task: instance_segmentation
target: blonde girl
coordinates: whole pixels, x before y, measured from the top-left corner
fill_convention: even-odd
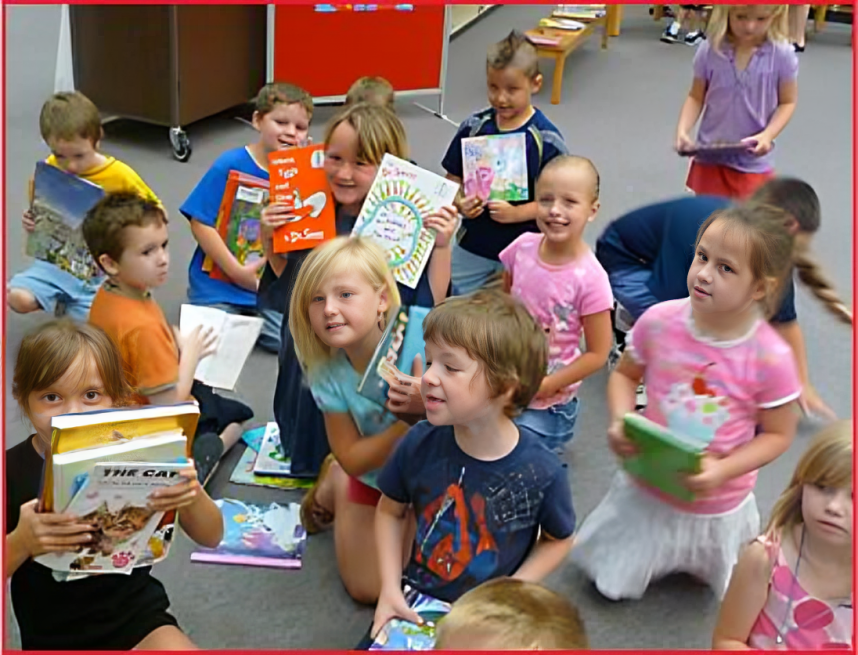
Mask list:
[[[715,5],[707,31],[707,40],[701,43],[694,57],[692,87],[682,107],[676,131],[675,147],[681,154],[690,151],[695,144],[689,135],[697,120],[701,120],[696,139],[698,144],[743,143],[748,147],[744,150],[694,156],[685,185],[695,193],[745,199],[773,175],[772,145],[792,117],[796,106],[798,63],[797,57],[787,38],[787,5]]]
[[[831,425],[816,436],[798,463],[789,485],[776,503],[764,534],[745,548],[734,570],[713,637],[713,649],[797,649],[804,650],[835,649],[854,650],[852,594],[853,522],[853,421],[841,421]]]

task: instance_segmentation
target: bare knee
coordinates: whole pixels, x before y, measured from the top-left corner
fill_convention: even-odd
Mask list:
[[[198,648],[180,629],[173,625],[163,625],[150,632],[135,648],[135,650],[198,650]]]
[[[23,314],[30,313],[43,309],[31,292],[24,289],[18,288],[9,288],[7,291],[7,305],[14,311]]]

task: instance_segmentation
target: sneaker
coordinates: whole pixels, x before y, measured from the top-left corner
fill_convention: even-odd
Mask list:
[[[692,47],[697,45],[703,40],[705,40],[705,35],[702,31],[698,31],[687,33],[684,39],[684,43]]]
[[[647,405],[647,398],[645,386],[642,384],[637,387],[636,393],[636,403],[635,407],[636,411],[639,411],[645,409]]]
[[[661,41],[667,43],[676,43],[680,42],[679,32],[680,28],[678,22],[672,22],[664,31],[660,38]]]

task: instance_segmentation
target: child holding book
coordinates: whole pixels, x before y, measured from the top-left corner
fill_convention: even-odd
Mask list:
[[[708,39],[700,44],[694,58],[694,81],[682,108],[677,126],[675,147],[680,152],[689,150],[694,144],[688,135],[703,114],[696,140],[699,144],[740,143],[747,144],[747,152],[709,154],[691,159],[686,185],[692,192],[745,199],[774,174],[772,151],[775,139],[784,129],[794,113],[797,99],[798,58],[787,39],[787,5],[715,5],[707,30]]]
[[[442,162],[448,178],[461,184],[464,178],[462,140],[470,137],[519,133],[525,134],[529,202],[484,201],[476,195],[466,196],[463,187],[456,202],[458,210],[465,219],[463,223],[464,233],[453,252],[453,285],[455,294],[467,294],[483,286],[493,278],[502,274],[503,266],[499,260],[499,253],[523,233],[536,231],[537,204],[534,200],[535,182],[544,165],[560,154],[566,154],[567,148],[558,128],[538,109],[532,106],[532,95],[538,92],[542,84],[536,49],[521,32],[513,31],[505,38],[489,48],[486,67],[489,108],[475,113],[463,122],[447,150]]]
[[[789,484],[776,503],[765,532],[744,549],[734,570],[713,636],[713,650],[751,649],[774,650],[854,649],[853,616],[853,421],[841,421],[831,425],[816,436],[800,460]]]
[[[572,438],[580,404],[576,392],[582,381],[605,366],[612,344],[611,313],[613,298],[607,275],[583,238],[584,228],[594,220],[599,208],[599,174],[590,160],[563,154],[546,164],[536,184],[537,224],[541,233],[524,233],[499,254],[505,268],[504,287],[523,303],[546,334],[549,347],[548,372],[531,404],[516,420],[517,425],[527,427],[541,437],[547,447],[559,453]],[[582,334],[586,339],[586,353],[579,348]]]
[[[45,453],[51,446],[51,420],[54,416],[106,409],[129,403],[133,393],[124,376],[121,356],[112,341],[97,327],[64,319],[46,323],[24,338],[17,356],[11,389],[23,415],[32,423],[35,434],[7,451],[5,573],[7,579],[11,578],[11,597],[25,650],[179,650],[196,648],[169,612],[169,601],[162,583],[150,575],[151,567],[134,568],[130,575],[112,574],[93,575],[79,581],[58,581],[51,570],[33,559],[47,552],[75,551],[89,542],[93,526],[59,511],[39,513],[37,507]],[[194,465],[189,462],[180,483],[151,493],[151,507],[159,511],[178,510],[178,523],[197,544],[214,548],[222,538],[223,524],[219,509],[200,485]]]
[[[107,192],[132,191],[153,202],[160,202],[135,171],[122,162],[100,152],[103,131],[98,108],[81,92],[61,92],[53,95],[42,106],[39,122],[41,137],[52,151],[45,163],[102,187]],[[104,278],[99,276],[89,281],[84,281],[52,263],[37,259],[25,270],[13,276],[7,285],[7,304],[13,311],[24,314],[42,310],[52,313],[65,313],[74,320],[86,321],[95,294]],[[22,224],[27,233],[32,233],[36,228],[34,215],[29,207],[23,214]]]
[[[705,447],[697,473],[683,477],[685,487],[695,495],[692,501],[681,500],[621,470],[616,474],[607,495],[582,524],[573,559],[609,599],[641,598],[651,580],[681,571],[705,580],[720,598],[725,592],[739,549],[759,533],[759,516],[753,492],[758,470],[785,452],[794,438],[799,415],[795,403],[801,392],[795,361],[788,346],[766,320],[773,312],[792,259],[796,239],[786,228],[785,213],[768,206],[741,206],[714,213],[699,229],[695,248],[696,256],[687,276],[690,298],[660,303],[647,310],[635,324],[619,364],[608,380],[608,400],[610,412],[609,447],[623,460],[637,451],[624,432],[624,416],[635,409],[635,390],[643,378],[649,399],[644,416],[657,424]]]

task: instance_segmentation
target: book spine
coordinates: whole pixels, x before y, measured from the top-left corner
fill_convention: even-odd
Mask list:
[[[293,558],[283,559],[267,557],[245,556],[210,553],[196,552],[191,554],[191,561],[202,563],[212,563],[221,564],[277,568],[292,569],[298,569],[302,567],[302,563],[301,559]]]

